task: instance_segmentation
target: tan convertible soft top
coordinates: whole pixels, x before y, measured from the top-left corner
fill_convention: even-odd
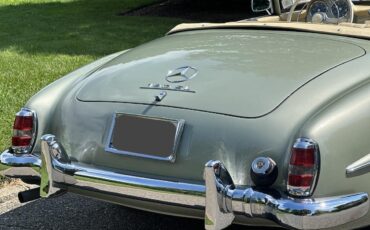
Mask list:
[[[239,22],[217,23],[199,23],[181,24],[173,28],[168,34],[176,33],[182,31],[205,29],[230,28],[243,28],[274,29],[293,30],[311,32],[315,32],[348,36],[355,37],[370,39],[370,23],[368,20],[365,24],[346,23],[342,23],[338,25],[326,24],[316,24],[300,22],[294,22],[290,23],[284,22],[269,22],[247,21],[241,21]]]

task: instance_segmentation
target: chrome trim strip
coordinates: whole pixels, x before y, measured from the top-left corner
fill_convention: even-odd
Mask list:
[[[205,223],[207,229],[222,229],[232,223],[235,215],[243,214],[249,217],[258,217],[271,219],[283,226],[287,226],[300,229],[315,229],[333,227],[355,220],[365,215],[369,209],[369,198],[367,193],[361,193],[325,198],[297,199],[280,195],[274,195],[245,186],[235,186],[229,173],[222,163],[218,161],[211,161],[206,164],[204,172],[205,185],[146,178],[135,176],[125,175],[107,171],[94,169],[73,163],[68,160],[68,156],[53,135],[44,135],[41,142],[43,165],[41,169],[41,184],[40,188],[42,197],[49,197],[59,193],[63,189],[70,187],[76,187],[81,190],[91,190],[101,193],[107,193],[119,197],[128,197],[138,200],[145,200],[157,203],[165,202],[174,206],[182,206],[206,210]]]
[[[181,92],[196,93],[196,91],[192,90],[191,90],[186,86],[182,88],[171,88],[170,86],[166,87],[164,87],[168,85],[163,86],[161,85],[157,85],[159,86],[154,86],[140,87],[140,89],[148,89],[159,90],[163,90],[174,91]]]
[[[179,145],[183,130],[185,122],[185,120],[181,119],[177,120],[175,119],[171,119],[160,117],[154,117],[141,115],[124,113],[117,112],[113,114],[112,122],[111,126],[109,130],[109,134],[106,142],[105,151],[108,152],[116,154],[120,154],[128,156],[144,158],[164,161],[168,161],[174,163],[176,159],[176,153]],[[113,147],[111,143],[112,139],[113,131],[115,126],[115,122],[117,114],[124,114],[132,116],[143,117],[150,119],[156,119],[169,121],[176,125],[176,131],[174,143],[172,153],[171,155],[167,157],[163,157],[152,155],[142,153],[138,153],[120,150],[117,149]]]
[[[353,175],[360,172],[364,172],[366,173],[370,172],[370,153],[368,154],[362,158],[351,164],[346,168],[346,174],[349,175]]]

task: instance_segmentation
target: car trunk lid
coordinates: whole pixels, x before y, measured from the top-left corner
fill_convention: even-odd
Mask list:
[[[303,33],[275,31],[225,30],[190,31],[171,35],[135,48],[120,56],[107,64],[87,78],[78,93],[77,97],[80,101],[91,102],[108,102],[153,104],[236,116],[253,118],[265,115],[272,111],[298,89],[308,82],[334,67],[366,54],[364,50],[360,47],[331,36]],[[168,73],[184,66],[191,67],[190,72],[184,74],[193,78],[180,82],[169,82],[165,79]],[[162,91],[166,91],[167,95],[159,102],[154,99]],[[164,89],[166,87],[174,89],[180,87],[189,89],[189,91]],[[159,85],[161,90],[146,88]],[[197,74],[193,77],[193,72],[197,70]]]

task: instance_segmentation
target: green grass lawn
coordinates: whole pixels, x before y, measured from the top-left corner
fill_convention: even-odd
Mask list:
[[[171,28],[182,21],[178,19],[151,17],[137,17],[119,16],[118,14],[130,9],[153,2],[153,0],[46,0],[0,0],[0,152],[9,146],[14,115],[26,102],[32,95],[51,82],[71,71],[98,58],[111,53],[130,48],[163,35]]]

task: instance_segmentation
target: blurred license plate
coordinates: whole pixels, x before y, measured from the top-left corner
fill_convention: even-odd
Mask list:
[[[145,116],[119,113],[116,113],[114,117],[107,147],[105,151],[132,156],[175,162],[176,152],[182,132],[184,124],[184,120],[178,120]]]

